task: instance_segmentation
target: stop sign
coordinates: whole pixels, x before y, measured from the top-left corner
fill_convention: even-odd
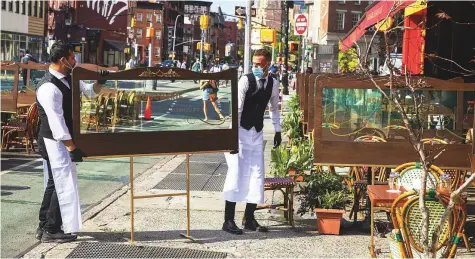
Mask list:
[[[303,35],[305,34],[307,30],[308,24],[307,14],[300,14],[296,16],[295,21],[295,27],[294,34],[299,35]]]

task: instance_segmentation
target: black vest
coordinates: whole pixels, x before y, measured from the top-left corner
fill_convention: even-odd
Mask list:
[[[63,116],[67,127],[71,136],[73,135],[73,130],[72,107],[72,91],[60,80],[47,71],[44,76],[37,85],[41,86],[46,83],[51,83],[55,85],[61,92],[63,97],[62,103],[63,109]],[[40,124],[38,134],[38,142],[40,151],[43,143],[42,138],[54,139],[52,132],[49,125],[47,116],[44,109],[41,105],[37,99],[37,104],[40,121]]]
[[[255,127],[256,131],[259,132],[261,131],[263,127],[264,115],[266,108],[271,97],[273,90],[273,78],[268,76],[268,82],[266,87],[258,88],[257,83],[255,76],[251,73],[246,75],[248,79],[249,88],[247,90],[242,111],[240,124],[244,129],[249,130],[253,127]]]

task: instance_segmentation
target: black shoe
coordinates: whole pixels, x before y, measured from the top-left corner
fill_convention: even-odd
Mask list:
[[[37,240],[41,240],[43,235],[44,230],[42,228],[38,227],[36,231],[36,233],[35,237]]]
[[[252,231],[265,232],[269,231],[268,230],[267,227],[262,226],[258,224],[258,223],[255,219],[251,219],[249,220],[243,220],[243,223],[244,229]]]
[[[228,220],[223,223],[222,231],[223,230],[229,233],[239,235],[243,234],[243,233],[242,229],[238,228],[234,221],[232,220]]]
[[[53,233],[47,232],[49,231],[44,231],[43,236],[42,234],[41,242],[44,243],[54,242],[59,243],[64,243],[73,241],[77,239],[77,235],[70,234],[66,234],[62,232]]]

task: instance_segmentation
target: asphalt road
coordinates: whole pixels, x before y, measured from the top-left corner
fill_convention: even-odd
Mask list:
[[[38,222],[38,214],[44,191],[42,160],[36,155],[28,155],[18,152],[2,152],[1,167],[1,258],[14,257],[37,242],[34,236]],[[112,158],[110,159],[90,159],[78,164],[78,178],[81,207],[83,212],[97,203],[124,185],[129,183],[129,158]],[[141,157],[134,159],[134,169],[135,177],[167,157],[161,157]]]

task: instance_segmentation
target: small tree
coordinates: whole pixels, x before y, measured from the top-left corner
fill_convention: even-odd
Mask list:
[[[338,55],[338,63],[340,72],[345,73],[351,73],[355,72],[359,62],[358,61],[358,56],[355,48],[349,48],[348,50],[344,52],[340,52]]]
[[[391,60],[389,40],[390,34],[405,28],[397,24],[391,29],[384,31],[385,47],[386,61],[389,71],[389,75],[388,82],[383,85],[380,80],[375,80],[368,62],[371,49],[379,28],[376,29],[370,40],[364,48],[357,44],[354,52],[350,49],[339,57],[339,63],[348,60],[348,56],[352,57],[355,54],[357,58],[357,66],[361,71],[379,91],[387,102],[398,112],[409,135],[409,140],[419,157],[422,166],[421,183],[420,190],[425,190],[426,190],[429,168],[444,151],[451,147],[443,145],[434,151],[430,152],[424,149],[423,134],[425,128],[427,124],[426,122],[429,107],[424,104],[424,95],[418,93],[418,91],[424,88],[430,88],[431,86],[421,79],[415,80],[407,73],[401,76],[401,72],[393,66],[395,62]],[[444,224],[448,219],[451,214],[454,207],[460,199],[460,195],[475,178],[475,174],[472,174],[458,189],[451,193],[449,203],[433,236],[429,237],[428,231],[429,219],[428,210],[425,203],[425,193],[422,191],[419,194],[419,206],[422,216],[422,239],[424,257],[433,259],[436,255],[436,248],[440,233]],[[403,105],[403,100],[406,96],[400,94],[403,92],[409,92],[414,104],[413,110],[410,112],[415,116],[408,116],[408,110]],[[431,54],[426,55],[427,58],[438,58],[460,67],[467,74],[474,75],[475,71],[462,67],[454,61]],[[442,12],[437,15],[440,19],[451,19],[451,17]],[[394,6],[387,15],[386,20],[391,12],[396,9],[397,0]],[[429,239],[433,241],[429,247]],[[346,71],[345,64],[342,64],[345,70]],[[401,71],[406,71],[403,67]]]

